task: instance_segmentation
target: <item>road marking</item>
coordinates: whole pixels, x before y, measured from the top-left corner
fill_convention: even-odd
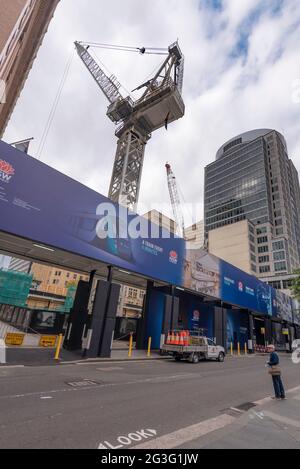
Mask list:
[[[300,391],[300,386],[298,386],[296,387],[291,389],[286,392],[290,393],[293,393],[299,391]]]
[[[221,429],[231,424],[237,420],[233,417],[226,414],[221,415],[221,416],[207,420],[191,426],[183,428],[174,432],[170,433],[146,443],[143,443],[134,447],[134,449],[172,449],[182,445],[183,444],[213,432]]]
[[[102,368],[97,368],[96,371],[119,371],[124,369],[125,368],[117,367],[104,367]]]
[[[272,397],[267,397],[260,400],[254,402],[255,405],[260,406],[268,403],[273,401]],[[297,387],[290,389],[287,392],[287,394],[296,393],[294,392],[300,391],[300,386],[297,386]]]
[[[40,399],[45,400],[53,399],[53,397],[51,396],[43,396],[41,397],[40,398]]]
[[[173,376],[156,377],[138,380],[134,380],[125,382],[109,383],[96,385],[85,387],[75,387],[63,388],[54,390],[40,391],[28,393],[12,395],[8,395],[0,396],[0,400],[9,399],[14,399],[38,396],[45,394],[54,394],[70,392],[88,391],[97,389],[102,388],[109,388],[127,386],[142,384],[147,383],[154,383],[152,384],[161,383],[166,383],[170,381],[173,381],[185,379],[189,374],[184,375],[171,375]]]
[[[243,414],[246,412],[244,410],[240,410],[240,409],[234,407],[230,407],[229,409],[241,414]]]
[[[112,450],[120,449],[124,447],[132,445],[133,443],[142,441],[144,439],[149,440],[147,439],[152,438],[157,435],[157,431],[153,429],[148,429],[144,430],[145,429],[130,433],[129,434],[125,436],[121,436],[117,437],[116,442],[111,443],[107,441],[103,441],[105,442],[99,444],[98,449],[114,449]]]
[[[272,419],[273,420],[289,425],[298,428],[300,428],[300,422],[283,416],[277,414],[269,411],[265,411],[264,414],[266,416]]]
[[[260,406],[268,403],[272,401],[272,398],[271,397],[267,397],[265,398],[264,398],[260,400],[254,402],[254,403],[256,406]]]
[[[254,412],[254,413],[259,419],[264,420],[264,415],[266,415],[262,412]]]

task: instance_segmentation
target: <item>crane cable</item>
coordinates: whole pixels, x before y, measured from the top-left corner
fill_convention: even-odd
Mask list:
[[[75,49],[72,48],[70,55],[68,58],[61,81],[59,85],[58,91],[53,102],[46,124],[43,132],[37,152],[37,159],[40,160],[47,140],[48,135],[52,125],[61,96],[64,87],[69,74],[72,62],[74,58],[75,53]]]
[[[120,45],[107,44],[90,42],[81,42],[79,43],[83,46],[90,46],[90,47],[106,49],[111,50],[122,51],[133,52],[143,54],[168,55],[169,52],[167,48],[144,47],[139,48],[139,47],[126,46]]]

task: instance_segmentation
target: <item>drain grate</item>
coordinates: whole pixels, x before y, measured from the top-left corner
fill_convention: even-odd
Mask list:
[[[75,388],[79,388],[92,386],[96,386],[101,384],[95,381],[89,380],[83,380],[81,381],[71,382],[65,383],[68,385]]]
[[[255,405],[257,404],[255,404],[251,402],[246,402],[248,403],[245,403],[236,407],[239,410],[246,412],[251,409],[257,406]]]
[[[239,417],[257,405],[251,402],[248,402],[241,405],[234,407],[227,408],[220,411],[222,413],[235,417]]]

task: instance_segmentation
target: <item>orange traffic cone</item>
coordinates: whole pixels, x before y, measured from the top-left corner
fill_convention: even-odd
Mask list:
[[[179,340],[179,344],[180,346],[184,346],[184,340],[183,333],[180,333]]]
[[[167,344],[165,345],[170,345],[171,341],[171,337],[170,332],[168,332],[167,339],[165,343]]]

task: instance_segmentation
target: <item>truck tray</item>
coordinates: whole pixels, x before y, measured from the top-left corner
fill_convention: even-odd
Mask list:
[[[191,345],[186,346],[176,345],[170,345],[164,344],[161,349],[162,351],[169,352],[176,352],[181,354],[184,353],[191,353],[195,352],[202,353],[206,353],[207,351],[207,346],[201,345],[203,346]]]

